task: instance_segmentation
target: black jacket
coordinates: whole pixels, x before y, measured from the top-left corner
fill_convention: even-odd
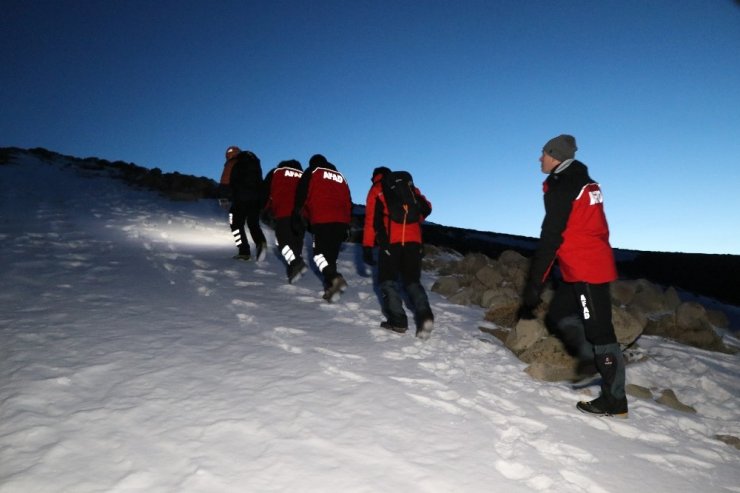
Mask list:
[[[263,204],[266,197],[266,190],[259,158],[250,151],[243,151],[236,157],[236,161],[232,169],[229,183],[231,190],[232,199],[234,202],[253,201],[257,201]]]

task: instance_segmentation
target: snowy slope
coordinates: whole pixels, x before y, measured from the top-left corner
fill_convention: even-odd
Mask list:
[[[357,246],[346,244],[339,266],[351,286],[340,303],[331,305],[320,300],[321,281],[311,272],[293,286],[285,283],[283,264],[274,252],[262,263],[232,261],[234,249],[223,212],[213,202],[175,203],[95,173],[29,159],[0,167],[0,434],[0,492],[533,492],[740,492],[740,451],[714,438],[718,435],[740,436],[740,357],[697,350],[655,338],[641,339],[650,360],[628,367],[628,381],[656,390],[671,389],[698,414],[679,413],[655,402],[631,397],[629,420],[593,418],[576,412],[574,405],[584,395],[564,384],[535,382],[522,372],[524,365],[494,339],[478,330],[482,309],[456,306],[430,292],[438,327],[427,343],[377,328],[381,315],[369,272],[364,269]],[[424,277],[427,287],[433,282],[433,272]]]

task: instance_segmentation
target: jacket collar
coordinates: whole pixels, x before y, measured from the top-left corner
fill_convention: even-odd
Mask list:
[[[564,161],[559,164],[552,172],[552,174],[558,174],[560,173],[569,167],[569,166],[576,160],[572,158]]]

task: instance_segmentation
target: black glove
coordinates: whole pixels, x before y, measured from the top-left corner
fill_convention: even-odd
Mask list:
[[[390,249],[388,245],[384,246],[380,245],[379,250],[378,254],[380,258],[380,255],[385,255],[386,257],[390,257],[391,255]]]
[[[376,261],[374,260],[372,247],[366,247],[368,246],[364,247],[363,248],[363,261],[367,264],[371,266],[372,266],[376,265]]]
[[[527,320],[536,318],[534,312],[541,302],[540,295],[540,289],[538,286],[531,284],[526,285],[522,297],[522,304],[518,312],[518,318]]]
[[[517,316],[518,320],[531,320],[537,318],[532,307],[525,305],[521,305],[518,311]]]

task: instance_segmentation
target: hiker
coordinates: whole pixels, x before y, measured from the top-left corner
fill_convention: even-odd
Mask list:
[[[260,159],[250,151],[242,151],[238,146],[229,146],[226,151],[226,160],[220,181],[221,189],[227,190],[230,195],[229,223],[238,251],[234,258],[241,260],[249,260],[251,256],[250,247],[245,229],[245,222],[255,244],[257,260],[263,260],[267,252],[265,236],[260,225],[260,212],[263,206],[265,193]]]
[[[546,325],[561,338],[568,348],[578,355],[582,363],[592,363],[602,378],[601,395],[594,400],[577,402],[577,408],[585,413],[627,417],[628,405],[625,393],[625,362],[612,325],[610,285],[617,277],[615,260],[609,241],[609,230],[604,210],[602,193],[599,185],[589,176],[587,167],[575,159],[576,143],[574,136],[562,134],[549,140],[543,148],[540,160],[542,172],[548,175],[544,183],[545,215],[537,248],[531,262],[530,270],[523,294],[523,303],[520,318],[533,318],[533,312],[540,303],[540,294],[556,259],[562,279],[557,287],[545,318]]]
[[[431,204],[414,185],[411,175],[404,171],[391,172],[388,168],[382,167],[374,169],[372,184],[366,203],[366,228],[363,235],[363,260],[370,265],[374,264],[372,248],[378,245],[378,279],[382,300],[382,308],[387,320],[381,322],[381,327],[400,333],[407,332],[408,321],[398,285],[399,278],[412,304],[416,327],[416,336],[424,340],[429,338],[434,327],[434,319],[426,292],[420,282],[423,251],[421,224],[432,211]]]
[[[342,243],[348,238],[352,205],[350,189],[344,176],[321,153],[310,157],[308,168],[303,174],[297,186],[294,210],[292,217],[293,228],[297,233],[305,225],[313,236],[313,259],[323,277],[324,293],[323,298],[329,302],[335,302],[347,287],[347,282],[337,269],[337,261]]]
[[[383,165],[374,169],[371,178],[372,185],[368,192],[366,199],[365,212],[362,243],[363,247],[363,261],[370,266],[375,266],[376,262],[373,256],[373,248],[377,246],[373,222],[374,219],[375,205],[377,198],[382,192],[382,177],[391,172],[391,170]]]
[[[307,266],[302,257],[305,230],[299,221],[295,230],[292,226],[291,218],[295,205],[296,188],[303,173],[301,163],[296,160],[287,160],[279,163],[277,167],[268,172],[265,182],[268,195],[265,211],[273,219],[276,240],[280,253],[287,264],[287,277],[290,284],[294,283],[306,272]]]

